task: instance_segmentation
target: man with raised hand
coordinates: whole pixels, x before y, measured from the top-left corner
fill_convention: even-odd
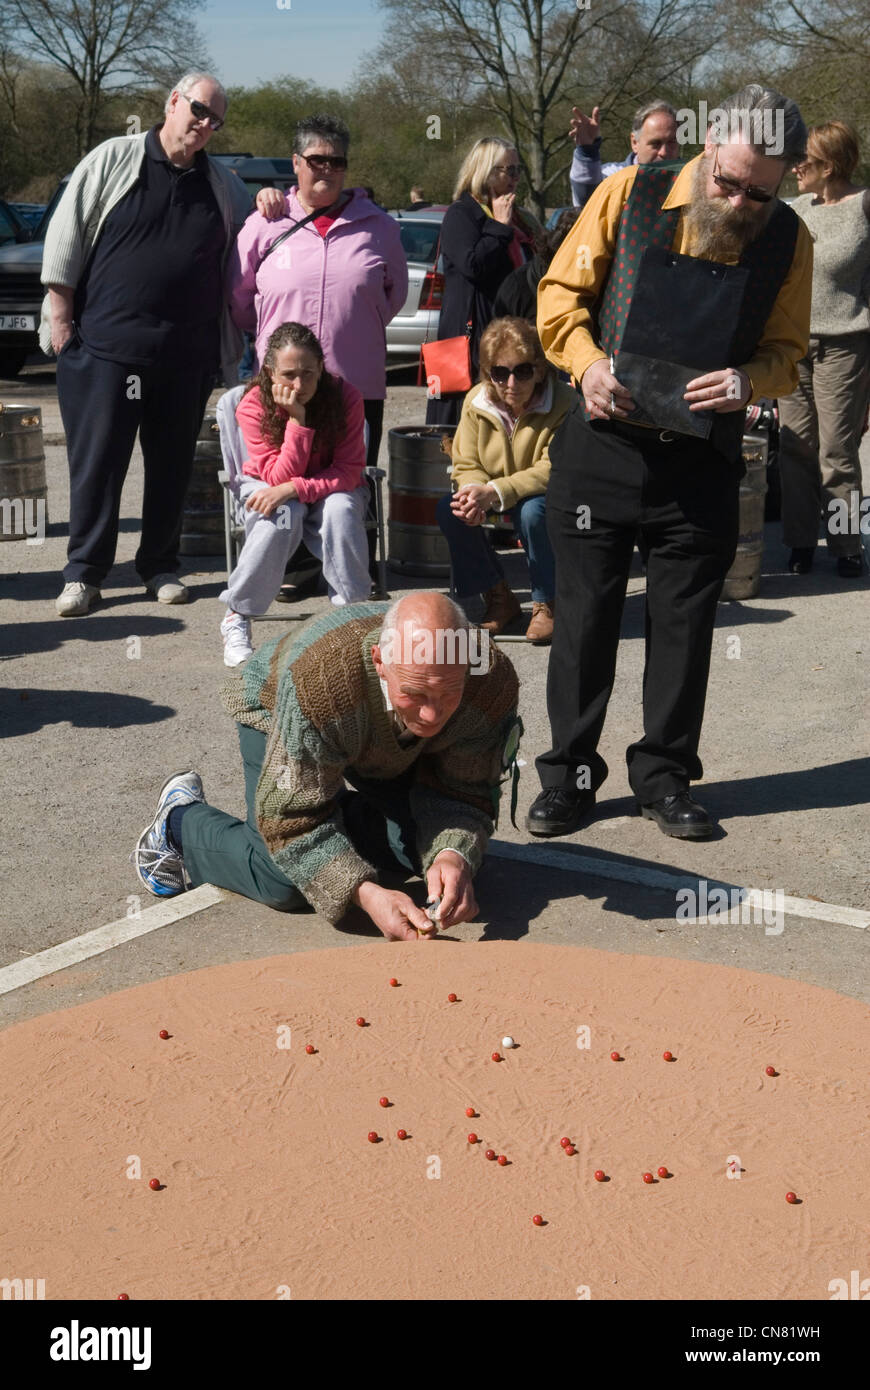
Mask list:
[[[575,146],[569,177],[574,207],[583,207],[594,189],[606,177],[632,165],[677,160],[679,153],[677,130],[677,113],[669,102],[657,99],[644,105],[635,113],[630,133],[630,152],[623,161],[601,164],[599,156],[601,143],[599,115],[599,107],[594,107],[591,115],[587,115],[573,106],[569,134]]]
[[[157,814],[138,841],[134,859],[140,880],[156,896],[171,896],[208,881],[288,913],[311,907],[335,925],[353,903],[360,906],[388,939],[414,939],[474,918],[477,912],[473,884],[496,820],[502,777],[516,751],[518,680],[511,664],[446,596],[433,591],[408,594],[392,606],[367,602],[346,606],[310,623],[300,634],[269,641],[223,689],[224,708],[237,722],[249,813],[244,823],[205,804],[201,777],[193,771],[170,778],[159,795]],[[429,901],[441,900],[436,922],[405,892],[385,887],[378,879],[382,871],[424,876]]]

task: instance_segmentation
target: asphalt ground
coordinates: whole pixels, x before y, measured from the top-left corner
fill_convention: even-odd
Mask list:
[[[539,790],[533,758],[549,746],[545,696],[548,650],[516,641],[505,646],[519,673],[525,734],[516,831],[504,797],[495,846],[476,881],[480,917],[448,934],[453,941],[512,939],[590,946],[612,952],[712,961],[795,978],[868,1000],[868,780],[867,579],[844,582],[822,548],[811,576],[790,576],[778,524],[767,525],[761,592],[751,601],[720,604],[701,750],[706,776],[693,790],[720,824],[714,839],[702,843],[673,840],[637,815],[625,774],[624,749],[639,736],[645,579],[637,566],[629,585],[616,680],[601,748],[611,770],[592,819],[576,834],[559,840],[532,840],[522,828],[524,814]],[[192,766],[202,773],[208,801],[236,815],[244,810],[235,729],[220,707],[223,557],[185,557],[182,568],[194,600],[187,606],[161,606],[144,593],[133,571],[141,493],[141,458],[136,450],[125,486],[117,561],[98,609],[84,619],[60,619],[55,612],[67,540],[68,476],[52,366],[34,364],[17,381],[0,383],[0,401],[42,406],[50,521],[42,544],[0,543],[0,792],[3,808],[0,854],[0,1026],[174,973],[231,961],[367,941],[379,933],[359,914],[335,929],[312,913],[283,916],[232,895],[207,894],[221,900],[98,954],[14,988],[3,970],[110,922],[151,924],[155,902],[141,887],[128,858],[168,774]],[[745,905],[718,921],[689,920],[680,890],[703,881],[803,899],[773,927]],[[380,465],[387,466],[387,428],[424,421],[425,392],[405,373],[391,376]],[[274,606],[255,626],[255,644],[325,610],[327,599],[318,597]],[[510,579],[528,609],[529,593],[522,555],[504,554]],[[389,572],[391,594],[435,583]]]

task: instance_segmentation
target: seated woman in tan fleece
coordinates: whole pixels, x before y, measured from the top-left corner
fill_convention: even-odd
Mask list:
[[[534,326],[521,318],[505,317],[491,321],[480,341],[480,383],[466,394],[452,452],[452,478],[456,492],[438,502],[438,521],[450,548],[456,595],[460,602],[471,594],[484,593],[487,609],[481,625],[497,634],[522,611],[507,583],[498,557],[479,528],[489,511],[509,512],[528,557],[533,607],[526,638],[536,645],[548,644],[552,639],[555,583],[554,558],[546,528],[545,497],[550,470],[549,445],[554,432],[578,397],[571,387],[557,379],[545,357]]]

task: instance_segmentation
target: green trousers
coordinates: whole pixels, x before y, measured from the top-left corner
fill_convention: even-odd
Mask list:
[[[302,893],[276,866],[256,826],[255,795],[266,747],[266,735],[245,725],[237,724],[245,782],[247,819],[243,822],[207,804],[195,803],[186,810],[182,822],[182,848],[185,867],[194,887],[209,883],[237,893],[279,911],[298,912],[309,907]],[[349,771],[345,776],[356,790],[346,792],[340,803],[345,829],[359,854],[378,870],[405,873],[422,871],[416,847],[416,830],[410,810],[408,792],[413,781],[413,768],[400,779],[381,783],[358,779]]]

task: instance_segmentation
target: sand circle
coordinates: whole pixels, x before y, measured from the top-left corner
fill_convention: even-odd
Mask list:
[[[728,967],[529,943],[375,944],[221,966],[160,980],[63,1012],[42,1016],[0,1032],[4,1147],[5,1263],[45,1279],[46,1299],[163,1299],[413,1299],[827,1299],[831,1282],[862,1266],[866,1251],[855,1215],[864,1203],[863,1118],[868,1010],[861,1002],[816,987]],[[521,1046],[489,1060],[508,1018]],[[469,1143],[467,1110],[475,1110],[475,1143]]]

